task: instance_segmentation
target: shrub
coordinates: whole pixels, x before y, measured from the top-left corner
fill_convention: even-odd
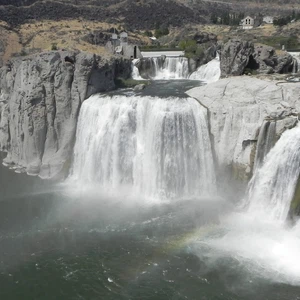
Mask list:
[[[58,50],[57,44],[56,43],[52,43],[51,50],[54,50],[52,51],[57,50]]]

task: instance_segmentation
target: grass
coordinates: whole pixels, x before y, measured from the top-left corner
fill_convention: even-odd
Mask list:
[[[0,27],[1,39],[5,49],[3,59],[5,64],[12,56],[20,55],[23,48],[27,54],[38,52],[51,50],[53,44],[56,44],[57,49],[74,50],[79,50],[94,53],[103,56],[108,56],[110,55],[106,50],[104,46],[94,45],[84,41],[83,37],[86,35],[95,31],[109,32],[112,27],[121,29],[123,26],[119,23],[107,23],[92,21],[88,21],[77,19],[69,20],[53,21],[49,20],[39,21],[24,24],[14,30],[10,29],[8,24],[0,21]],[[150,42],[148,38],[138,33],[129,34],[131,40],[136,41],[141,41],[144,43]]]

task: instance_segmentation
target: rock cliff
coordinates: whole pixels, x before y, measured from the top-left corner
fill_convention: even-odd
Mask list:
[[[187,92],[189,96],[196,98],[200,103],[208,109],[210,130],[217,163],[220,169],[228,167],[232,168],[236,176],[246,180],[250,178],[252,173],[260,128],[264,120],[268,120],[276,123],[276,139],[288,128],[291,128],[296,125],[299,111],[300,113],[300,82],[296,83],[289,83],[271,82],[245,76],[232,78],[223,79],[215,83],[192,89]]]
[[[253,72],[261,74],[284,73],[292,72],[293,68],[293,57],[286,52],[281,51],[277,53],[274,48],[264,45],[255,45],[251,42],[235,39],[233,39],[222,45],[220,58],[221,64],[221,77],[230,76],[238,76],[248,72]]]
[[[0,103],[0,150],[8,153],[4,163],[21,171],[25,171],[29,174],[38,175],[43,178],[51,178],[62,175],[69,166],[72,152],[79,110],[82,102],[92,94],[111,90],[115,88],[114,80],[116,76],[129,77],[131,68],[131,61],[119,59],[104,59],[92,54],[63,51],[44,52],[38,55],[15,59],[0,70],[0,82],[1,86]]]

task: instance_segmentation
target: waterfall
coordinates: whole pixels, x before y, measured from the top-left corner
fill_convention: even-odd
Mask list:
[[[284,222],[286,220],[299,175],[300,169],[300,125],[295,128],[284,132],[279,140],[266,157],[264,163],[261,167],[256,169],[253,177],[249,185],[248,198],[249,212],[260,215],[263,214],[265,218],[276,219]]]
[[[139,61],[139,59],[134,59],[132,62],[132,73],[131,75],[132,79],[137,80],[142,80],[144,79],[140,76],[139,71],[139,70],[136,65]]]
[[[263,164],[255,169],[253,178],[249,184],[246,210],[232,213],[220,219],[220,231],[207,239],[198,236],[198,256],[208,258],[212,261],[231,261],[231,265],[236,269],[243,267],[242,277],[246,277],[248,287],[249,278],[256,277],[263,280],[268,280],[274,283],[283,283],[291,285],[300,285],[300,264],[298,259],[300,250],[300,221],[293,227],[286,226],[286,221],[297,183],[300,170],[300,125],[283,133],[281,137],[264,159]],[[265,122],[261,129],[260,135],[265,137],[270,134],[272,123]],[[208,254],[204,251],[208,248]],[[201,244],[201,238],[204,240]]]
[[[274,145],[275,141],[276,127],[276,122],[266,121],[264,121],[260,129],[258,139],[256,153],[255,157],[254,170],[262,165],[264,159],[268,153]]]
[[[184,79],[199,80],[204,81],[208,83],[217,81],[220,77],[220,61],[218,56],[214,59],[208,63],[204,65],[199,67],[196,71],[191,74],[189,66],[189,60],[184,57],[171,57],[161,56],[159,57],[151,57],[138,60],[135,60],[133,64],[133,73],[132,75],[133,79],[141,79],[141,78],[157,80]]]
[[[207,83],[215,82],[219,80],[221,75],[219,55],[217,53],[217,57],[206,64],[201,66],[194,72],[188,77],[190,78],[188,79],[205,81]]]
[[[195,197],[209,194],[215,190],[215,177],[213,160],[207,122],[207,111],[192,98],[162,98],[146,96],[104,96],[94,95],[84,102],[80,112],[74,152],[74,163],[70,180],[84,184],[88,183],[95,184],[105,190],[119,190],[124,188],[135,194],[140,194],[155,198],[172,198]]]
[[[289,52],[289,54],[293,56],[293,74],[299,73],[300,71],[300,53],[298,52]]]
[[[171,57],[162,56],[158,57],[145,58],[140,60],[135,64],[139,66],[139,72],[141,76],[145,78],[159,80],[168,79],[184,79],[188,78],[189,72],[188,59],[184,57]]]

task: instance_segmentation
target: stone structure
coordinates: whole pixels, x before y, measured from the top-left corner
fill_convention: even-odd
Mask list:
[[[136,45],[131,45],[128,41],[128,35],[126,32],[122,32],[119,37],[115,34],[116,33],[112,34],[111,40],[106,44],[106,49],[113,54],[123,56],[123,57],[133,59],[142,58],[142,55],[138,46]]]

